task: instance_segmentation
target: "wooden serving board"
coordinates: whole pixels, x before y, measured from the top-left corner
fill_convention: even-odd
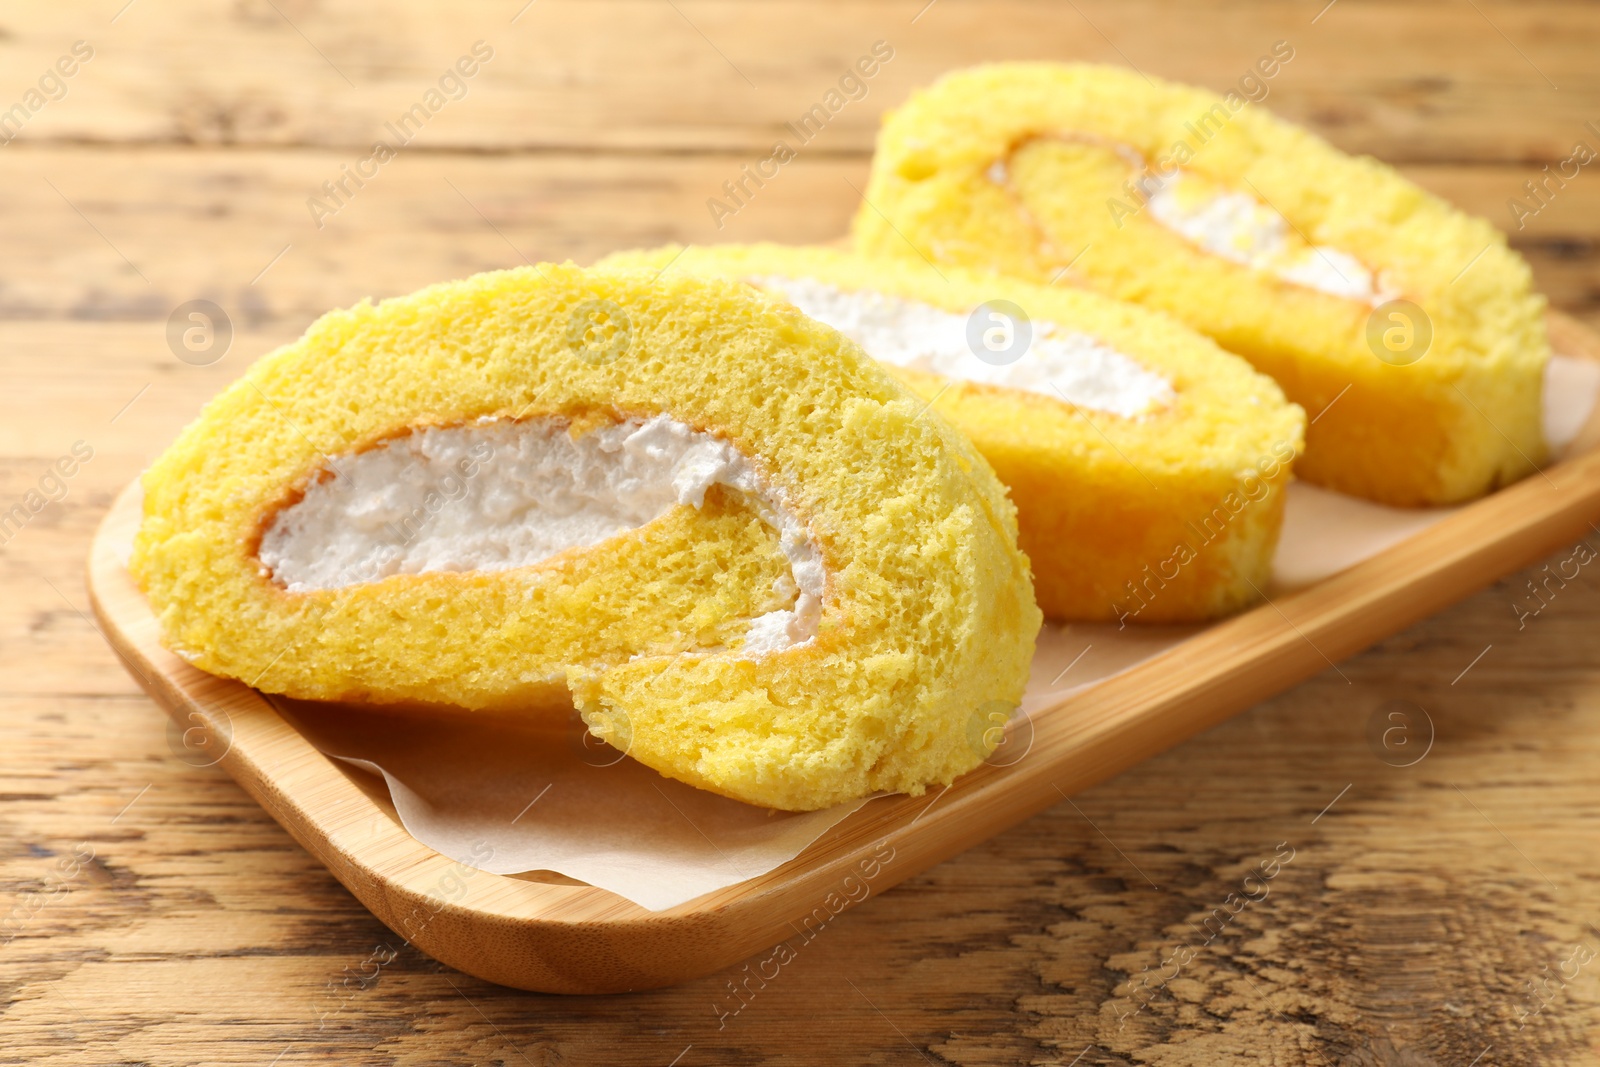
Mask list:
[[[202,730],[223,768],[386,925],[435,958],[480,978],[529,990],[590,994],[651,988],[710,973],[802,933],[809,915],[813,925],[1241,711],[1591,531],[1600,514],[1600,414],[1592,414],[1563,461],[1466,508],[1333,577],[1212,626],[1155,657],[1032,715],[1032,748],[1010,766],[982,766],[938,794],[878,799],[831,829],[795,859],[776,870],[657,913],[595,887],[538,875],[498,875],[469,869],[419,843],[403,829],[382,787],[322,754],[252,688],[199,671],[161,647],[158,622],[125,570],[126,551],[141,517],[136,486],[122,492],[98,530],[88,562],[88,589],[107,638],[142,685],[182,728]],[[1600,360],[1600,337],[1563,315],[1550,315],[1551,342],[1563,354]]]

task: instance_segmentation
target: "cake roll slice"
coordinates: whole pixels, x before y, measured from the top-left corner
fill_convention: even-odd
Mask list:
[[[917,95],[885,120],[853,236],[862,253],[1002,272],[1026,280],[1088,287],[1170,313],[1274,377],[1311,418],[1298,475],[1331,488],[1397,506],[1462,502],[1525,476],[1544,459],[1540,391],[1548,352],[1541,297],[1532,290],[1529,268],[1488,221],[1467,216],[1370,158],[1353,158],[1247,101],[1099,66],[1016,63],[959,70]]]
[[[615,255],[605,262],[745,280],[855,340],[969,437],[1007,485],[1018,509],[1021,545],[1032,561],[1039,604],[1053,618],[1147,623],[1203,620],[1235,610],[1260,598],[1280,531],[1287,483],[1303,437],[1304,415],[1268,377],[1166,316],[1090,292],[1045,287],[906,260],[870,260],[839,250],[766,245],[672,248]]]
[[[1019,704],[1040,620],[1010,501],[985,460],[946,421],[838,334],[739,283],[549,264],[482,275],[326,315],[212,401],[144,476],[145,512],[130,564],[175,651],[202,669],[295,697],[568,715],[574,704],[594,733],[667,776],[756,805],[810,811],[881,791],[919,792],[976,766],[1001,738],[994,725]]]

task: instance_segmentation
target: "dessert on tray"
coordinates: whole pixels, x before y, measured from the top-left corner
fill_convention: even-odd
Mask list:
[[[296,698],[581,716],[592,733],[665,775],[750,804],[801,811],[949,782],[990,756],[1021,699],[1042,617],[1132,623],[1210,620],[1258,600],[1268,584],[1291,476],[1396,505],[1464,501],[1528,473],[1544,456],[1539,404],[1548,343],[1527,268],[1498,234],[1370,160],[1353,158],[1242,101],[1102,67],[1003,63],[950,74],[887,118],[851,250],[757,245],[619,252],[594,269],[549,264],[490,273],[326,315],[216,398],[144,476],[144,517],[129,564],[174,651],[209,671]]]
[[[742,280],[786,301],[857,342],[970,438],[1005,482],[1018,509],[1021,545],[1033,564],[1036,593],[1046,615],[1068,620],[1189,621],[1218,616],[1257,600],[1268,579],[1292,465],[1301,445],[1305,418],[1271,379],[1165,315],[1094,293],[935,268],[913,259],[868,259],[837,250],[764,245],[666,248],[614,255],[606,263]]]
[[[976,766],[1000,738],[991,717],[1019,703],[1040,619],[1011,504],[984,458],[938,414],[836,332],[745,285],[667,273],[542,266],[485,274],[325,316],[218,396],[144,476],[145,514],[130,563],[174,650],[201,668],[292,697],[480,708],[578,709],[593,732],[665,775],[750,803],[800,811],[883,791],[919,792]]]
[[[1540,423],[1542,375],[1548,356],[1543,299],[1532,290],[1529,268],[1493,226],[1444,203],[1374,159],[1352,157],[1233,94],[1226,97],[1109,67],[1014,62],[952,72],[887,117],[882,129],[868,187],[853,230],[862,253],[998,272],[1035,282],[1080,285],[1171,313],[1273,376],[1311,418],[1297,475],[1340,491],[1398,506],[1465,501],[1529,474],[1546,454]]]

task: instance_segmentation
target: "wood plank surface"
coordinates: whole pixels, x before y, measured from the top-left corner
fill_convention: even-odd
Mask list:
[[[890,0],[819,4],[803,0],[536,0],[467,0],[446,5],[394,4],[373,0],[138,1],[111,21],[128,0],[96,0],[91,13],[72,5],[29,4],[1,15],[3,55],[19,89],[81,39],[96,52],[72,80],[66,100],[45,110],[23,133],[25,140],[364,147],[479,40],[495,54],[419,138],[419,145],[477,150],[563,149],[761,152],[881,39],[895,54],[869,82],[866,97],[837,114],[814,147],[834,153],[869,153],[879,113],[950,68],[982,60],[1066,59],[1132,65],[1145,72],[1225,90],[1279,39],[1291,43],[1296,56],[1269,85],[1271,107],[1318,127],[1344,148],[1393,160],[1514,161],[1557,159],[1600,111],[1591,44],[1600,27],[1600,10],[1571,0],[1487,1],[1475,8],[1446,0],[1342,0],[1318,17],[1326,1],[1233,3],[1088,0],[1062,5],[1041,0]]]
[[[736,155],[613,156],[563,153],[480,156],[446,153],[401,155],[318,228],[305,204],[345,161],[332,152],[147,148],[121,153],[114,183],[98,172],[105,148],[17,145],[0,160],[11,197],[6,238],[20,268],[0,278],[0,319],[163,320],[175,305],[193,298],[213,299],[239,324],[288,321],[298,330],[327,308],[405,293],[444,277],[544,260],[588,262],[616,249],[679,242],[832,240],[847,230],[868,170],[868,159],[800,156],[719,228],[705,204],[745,161]],[[1556,305],[1589,322],[1600,322],[1600,181],[1575,181],[1518,231],[1506,206],[1538,167],[1416,165],[1402,168],[1417,183],[1500,225],[1533,265],[1538,283]]]
[[[1276,38],[1297,48],[1266,103],[1347,148],[1401,163],[1414,179],[1509,229],[1553,304],[1600,323],[1600,180],[1587,170],[1517,232],[1504,202],[1600,120],[1599,20],[1592,5],[1556,2],[1034,3],[861,3],[580,2],[356,3],[339,0],[241,0],[228,4],[97,1],[89,6],[19,2],[0,12],[0,109],[11,106],[78,39],[96,54],[0,153],[6,242],[0,266],[0,500],[9,507],[80,439],[96,452],[0,554],[0,1062],[63,1064],[748,1063],[1566,1065],[1600,1057],[1595,763],[1600,759],[1600,576],[1585,566],[1519,627],[1535,566],[1218,728],[846,913],[769,979],[762,961],[680,987],[626,997],[548,998],[491,987],[427,959],[376,921],[225,776],[180,760],[163,716],[138,690],[90,623],[80,572],[91,531],[112,496],[222,384],[325,308],[527,258],[589,258],[614,248],[664,240],[833,239],[849,220],[879,113],[946,67],[995,58],[1093,59],[1223,88]],[[894,42],[897,56],[768,189],[718,234],[703,203],[877,38]],[[304,203],[478,38],[497,55],[400,156],[318,231]],[[229,353],[203,368],[175,360],[163,332],[172,307],[194,297],[218,301],[237,327]],[[1422,759],[1409,767],[1368,733],[1405,701]],[[1283,842],[1294,852],[1265,897],[1232,913],[1225,902]]]

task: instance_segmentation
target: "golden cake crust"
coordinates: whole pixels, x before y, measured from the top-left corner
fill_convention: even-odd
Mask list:
[[[1267,583],[1294,459],[1302,444],[1305,416],[1267,376],[1166,316],[1088,291],[1044,287],[906,260],[868,259],[834,249],[755,244],[742,246],[672,247],[613,255],[603,263],[740,279],[782,277],[814,279],[847,291],[870,290],[964,315],[990,299],[1009,300],[1034,320],[1088,334],[1169,380],[1176,393],[1171,405],[1136,418],[1079,408],[1051,395],[950,379],[914,369],[889,368],[973,441],[1006,484],[1018,509],[1021,545],[1032,562],[1038,601],[1047,616],[1065,620],[1194,621],[1222,615],[1256,600]]]
[[[837,335],[739,285],[645,273],[546,265],[481,275],[324,316],[301,339],[263,358],[209,406],[145,475],[145,514],[130,563],[173,648],[204,669],[293,697],[537,709],[566,689],[594,731],[666,775],[752,803],[801,811],[881,791],[918,791],[975,767],[996,739],[969,721],[1019,701],[1039,623],[1026,557],[1016,549],[1014,511],[984,459],[940,417],[918,417],[924,404]],[[263,520],[330,461],[414,425],[463,423],[509,413],[603,422],[660,412],[733,443],[779,488],[813,535],[828,570],[820,628],[812,642],[744,658],[737,645],[751,618],[778,606],[772,580],[786,565],[774,532],[736,492],[708,492],[704,508],[675,505],[658,519],[589,548],[512,570],[408,574],[296,594],[275,583],[255,553]],[[621,352],[600,360],[570,328],[580,309],[598,300],[627,324]]]
[[[1272,375],[1312,417],[1297,474],[1336,489],[1400,506],[1464,501],[1528,474],[1546,455],[1540,421],[1542,375],[1548,352],[1541,297],[1532,291],[1529,268],[1491,224],[1458,211],[1372,159],[1347,156],[1313,135],[1242,101],[1108,67],[1019,62],[976,67],[950,74],[887,117],[854,233],[859,251],[991,270],[1034,281],[1070,281],[1169,312]],[[1210,253],[1152,218],[1128,155],[1252,197],[1288,220],[1289,240],[1344,250],[1371,269],[1393,294],[1422,308],[1424,318],[1317,290]],[[1432,342],[1420,359],[1379,359],[1370,336],[1431,322]]]

